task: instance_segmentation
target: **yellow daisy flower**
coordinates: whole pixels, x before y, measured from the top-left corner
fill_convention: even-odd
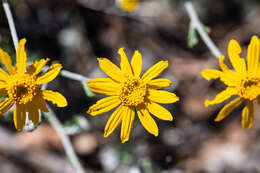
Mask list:
[[[139,6],[139,0],[117,0],[117,3],[120,8],[125,11],[130,12],[135,11]]]
[[[205,105],[206,107],[211,105],[218,104],[228,99],[234,95],[238,96],[238,97],[223,107],[216,117],[215,121],[220,121],[226,117],[237,107],[243,103],[247,103],[246,104],[242,111],[242,119],[241,123],[243,128],[247,129],[251,128],[253,123],[254,117],[254,106],[253,101],[257,100],[260,105],[260,65],[259,61],[260,51],[260,42],[257,36],[253,36],[248,47],[247,54],[247,65],[244,59],[240,57],[241,50],[240,46],[236,40],[230,40],[228,47],[228,54],[229,58],[234,70],[232,70],[225,64],[224,60],[224,56],[219,57],[219,63],[221,70],[207,69],[202,71],[202,76],[207,80],[219,78],[227,87],[224,91],[220,92],[213,100],[206,100]]]
[[[26,116],[36,125],[38,124],[39,120],[39,109],[44,112],[48,112],[45,100],[50,101],[60,107],[64,107],[67,106],[67,101],[65,97],[58,92],[54,92],[50,90],[40,90],[41,85],[49,82],[53,80],[59,73],[62,68],[62,64],[53,64],[44,74],[39,74],[41,70],[46,64],[50,59],[41,59],[40,61],[36,61],[26,69],[27,63],[26,65],[27,56],[25,51],[25,47],[26,39],[21,39],[16,54],[16,66],[12,66],[12,61],[9,55],[4,51],[0,48],[0,60],[6,68],[7,72],[0,68],[0,96],[7,96],[0,104],[0,115],[7,111],[15,104],[13,116],[14,123],[17,130],[23,130],[24,126],[25,126]]]
[[[142,70],[142,55],[137,51],[135,51],[130,64],[124,51],[124,48],[120,48],[118,52],[121,57],[120,69],[109,60],[106,58],[98,58],[99,66],[110,78],[101,78],[91,79],[87,85],[92,92],[108,95],[109,96],[100,100],[95,104],[89,108],[88,113],[94,116],[107,112],[120,105],[111,115],[106,125],[104,132],[104,137],[108,137],[122,121],[121,130],[121,139],[122,143],[128,141],[135,116],[135,109],[142,124],[147,131],[155,136],[158,136],[158,128],[153,118],[151,117],[150,113],[160,119],[172,121],[173,118],[170,112],[158,104],[157,103],[169,104],[178,101],[179,99],[175,94],[162,90],[157,90],[171,85],[171,81],[167,79],[154,79],[162,73],[162,71],[168,67],[168,61],[160,61],[143,74],[143,75],[140,79],[140,75]]]

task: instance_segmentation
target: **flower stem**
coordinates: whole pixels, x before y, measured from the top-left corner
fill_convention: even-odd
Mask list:
[[[8,21],[9,26],[11,33],[12,38],[16,51],[18,47],[18,38],[14,22],[13,18],[8,1],[6,0],[2,0],[3,7]],[[60,76],[61,75],[71,79],[76,80],[87,83],[90,79],[82,75],[65,70],[61,70]]]
[[[190,1],[186,2],[185,1],[184,7],[185,5],[185,8],[188,13],[190,19],[195,28],[198,32],[201,37],[201,38],[207,46],[214,56],[218,59],[222,54],[220,51],[210,38],[203,28],[203,26],[199,19],[197,14],[193,6],[192,2],[188,2]]]
[[[72,145],[69,139],[64,130],[62,125],[58,119],[57,119],[56,115],[53,111],[48,105],[47,107],[49,111],[50,112],[46,113],[45,114],[47,118],[47,119],[57,132],[60,137],[65,150],[66,154],[68,158],[71,163],[71,164],[75,169],[77,173],[85,173],[85,172],[78,158],[75,153]]]
[[[4,10],[5,13],[7,18],[10,30],[13,42],[16,50],[17,50],[18,46],[18,38],[16,30],[14,23],[12,14],[10,8],[9,4],[8,4],[7,0],[2,0],[2,3]]]
[[[76,173],[86,173],[83,168],[78,159],[75,153],[71,143],[62,126],[62,125],[58,119],[57,119],[55,114],[49,106],[48,108],[49,112],[48,115],[48,119],[50,123],[54,128],[57,132],[60,137],[65,150],[66,154],[70,161],[70,162],[75,169],[76,171]],[[16,51],[18,47],[18,38],[13,19],[9,4],[8,4],[7,0],[2,0],[3,7],[6,14],[13,41]],[[87,82],[89,79],[77,74],[66,71],[64,72],[60,72],[66,77],[73,79],[75,79],[71,77],[74,76],[75,78],[83,80]]]
[[[65,70],[62,70],[60,74],[64,77],[71,78],[69,79],[77,80],[83,82],[88,83],[88,82],[90,79],[82,75],[75,73]]]
[[[60,75],[67,78],[74,80],[81,81],[79,82],[89,83],[87,82],[91,79],[89,78],[84,76],[76,73],[65,70],[61,70]],[[41,69],[44,71],[46,70],[50,67],[46,66]]]

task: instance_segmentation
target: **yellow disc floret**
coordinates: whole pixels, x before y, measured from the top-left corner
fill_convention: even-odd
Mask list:
[[[40,87],[36,82],[36,77],[28,74],[21,74],[17,73],[13,75],[12,75],[8,81],[8,94],[10,98],[14,100],[20,104],[25,104],[31,101],[32,101],[33,97],[37,94],[40,89]]]
[[[241,82],[239,86],[238,96],[239,94],[239,96],[245,98],[243,99],[253,100],[257,98],[260,94],[260,78],[254,77],[247,77],[249,76],[245,77],[242,81],[241,79]]]
[[[135,78],[130,78],[130,76],[127,80],[123,81],[121,85],[121,89],[119,97],[123,105],[128,106],[136,106],[144,102],[145,97],[147,93],[147,86],[145,82],[139,79]]]

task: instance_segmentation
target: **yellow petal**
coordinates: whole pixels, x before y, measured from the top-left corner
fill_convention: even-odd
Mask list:
[[[120,105],[119,108],[118,108],[113,112],[108,121],[106,124],[104,132],[104,137],[108,137],[109,135],[113,133],[117,126],[121,123],[122,119],[123,110],[124,106]]]
[[[241,81],[241,77],[242,79],[244,77],[246,73],[240,74],[242,73],[234,72],[230,70],[229,72],[223,72],[223,73],[220,78],[220,80],[224,83],[229,86],[236,86],[240,84]]]
[[[135,10],[139,7],[139,0],[120,0],[118,1],[120,8],[121,6],[121,9],[125,10],[123,11],[131,12]]]
[[[42,92],[38,92],[40,93],[38,94],[34,97],[32,103],[33,101],[34,105],[38,107],[41,111],[45,112],[49,112],[47,107],[46,106],[46,102],[43,97],[42,94]]]
[[[132,76],[133,74],[132,69],[130,65],[127,57],[124,51],[124,48],[120,48],[118,52],[121,57],[120,67],[122,72],[124,75],[128,75]]]
[[[19,74],[20,73],[24,73],[26,68],[27,55],[26,54],[25,47],[26,39],[24,38],[20,40],[19,43],[16,53],[16,66]]]
[[[251,74],[256,75],[257,71],[258,71],[258,67],[260,52],[260,42],[257,36],[253,36],[251,39],[250,43],[248,47],[247,54],[247,62],[248,72]]]
[[[220,80],[226,84],[227,85],[232,86],[236,86],[240,83],[241,79],[239,78],[243,77],[235,72],[229,71],[231,72],[222,72],[218,70],[212,69],[206,69],[204,70],[203,70],[201,74],[202,74],[203,77],[207,80],[215,79],[220,78]]]
[[[13,100],[9,98],[5,98],[1,103],[0,101],[0,114],[2,114],[6,112],[13,106],[14,102]]]
[[[42,69],[47,63],[47,62],[51,60],[48,58],[44,59],[39,60],[41,61],[34,61],[33,64],[30,65],[27,69],[27,73],[31,74],[32,75],[36,75],[40,73]]]
[[[256,69],[258,69],[257,73],[257,77],[260,77],[260,61],[258,64],[258,68]]]
[[[25,105],[23,104],[16,104],[15,106],[13,115],[14,117],[13,116],[15,126],[18,131],[24,130],[23,129],[25,125],[26,117]]]
[[[160,105],[156,103],[152,102],[147,104],[147,108],[151,114],[152,114],[158,118],[164,120],[172,121],[173,119],[173,117],[171,113],[166,109]]]
[[[202,71],[201,74],[206,80],[208,80],[220,78],[220,77],[222,74],[222,72],[218,70],[212,69],[206,69]]]
[[[30,102],[32,103],[28,103],[26,106],[28,114],[29,121],[30,120],[35,124],[33,125],[37,125],[39,122],[39,113],[38,108],[33,104],[35,103]]]
[[[117,106],[122,102],[120,101],[118,96],[111,96],[109,97],[108,97],[101,99],[94,104],[94,105],[90,107],[87,113],[88,113],[93,116],[101,114],[107,112],[111,110]]]
[[[45,100],[50,101],[54,104],[57,104],[58,107],[64,107],[68,105],[66,104],[68,104],[66,99],[63,95],[58,92],[56,92],[49,90],[43,90],[42,92],[42,96]]]
[[[5,81],[9,79],[9,75],[1,68],[0,69],[0,79]]]
[[[150,89],[148,91],[148,99],[154,102],[161,103],[171,103],[175,102],[179,100],[179,97],[178,97],[173,93],[166,91],[162,90],[158,90]]]
[[[12,60],[10,56],[3,50],[0,48],[0,61],[3,65],[4,63],[4,65],[6,69],[9,73],[10,74],[14,74],[16,71],[15,67],[12,65]]]
[[[225,118],[236,108],[244,101],[243,99],[239,97],[240,98],[237,98],[224,106],[218,114],[214,121],[218,122],[219,121],[223,120]]]
[[[62,65],[60,64],[55,64],[51,65],[49,69],[43,74],[37,78],[37,84],[41,85],[42,84],[47,83],[55,79],[60,72],[62,68]]]
[[[6,81],[0,79],[0,89],[7,89],[8,85]]]
[[[103,72],[105,73],[114,80],[118,81],[118,82],[122,81],[123,77],[123,75],[120,69],[114,64],[109,60],[106,58],[97,58],[99,63],[99,65]]]
[[[161,61],[159,62],[146,71],[142,77],[142,78],[144,81],[148,81],[160,75],[168,66],[168,61]]]
[[[172,83],[170,80],[162,78],[158,78],[160,79],[155,79],[148,82],[149,88],[155,89],[159,89],[167,87],[169,87]]]
[[[154,120],[151,116],[149,112],[144,105],[141,105],[137,107],[137,113],[140,121],[143,126],[147,131],[155,136],[158,136],[158,126],[157,126],[155,121]]]
[[[127,107],[125,106],[123,111],[122,112],[122,117],[121,134],[121,139],[122,143],[124,143],[128,141],[130,136],[131,131],[135,116],[135,112],[134,108]]]
[[[92,79],[88,81],[87,87],[90,88],[91,91],[94,92],[107,95],[118,95],[120,88],[120,84],[109,78],[95,78],[97,79]]]
[[[142,56],[139,52],[139,51],[136,50],[134,53],[134,54],[131,61],[131,65],[133,70],[134,76],[139,78],[142,70]]]
[[[227,87],[227,88],[218,94],[216,96],[213,100],[206,100],[205,102],[205,106],[207,107],[213,105],[218,104],[230,98],[231,96],[236,94],[237,93],[237,89],[232,87]]]
[[[224,56],[220,56],[219,61],[219,65],[222,71],[225,72],[230,72],[231,70],[225,63],[225,57]]]
[[[228,55],[232,65],[234,67],[235,71],[242,73],[246,72],[246,67],[245,60],[242,58],[241,58],[239,54],[243,51],[242,50],[240,46],[236,40],[230,40],[228,47]]]
[[[246,129],[248,129],[252,127],[254,118],[254,106],[252,101],[247,101],[247,103],[245,107],[243,108],[242,113],[242,119],[241,123],[243,128]]]

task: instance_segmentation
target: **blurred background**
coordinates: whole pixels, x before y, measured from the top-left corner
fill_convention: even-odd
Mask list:
[[[134,50],[139,50],[143,57],[143,72],[150,66],[161,60],[169,60],[169,68],[160,76],[170,79],[174,84],[166,90],[174,92],[181,98],[179,102],[165,106],[174,116],[174,122],[169,122],[155,119],[159,128],[159,136],[155,137],[145,131],[136,116],[129,143],[121,144],[120,137],[120,127],[108,138],[103,138],[103,130],[111,112],[103,115],[92,117],[86,113],[87,108],[104,96],[100,95],[87,97],[81,83],[60,76],[48,85],[49,89],[58,90],[68,99],[69,105],[65,108],[57,108],[50,103],[69,136],[76,152],[84,167],[96,173],[234,173],[255,173],[260,172],[260,126],[259,107],[255,106],[255,119],[253,127],[249,130],[243,130],[241,126],[241,107],[235,110],[229,117],[217,124],[213,121],[222,105],[204,108],[204,99],[212,99],[217,93],[226,87],[219,81],[208,82],[200,76],[201,70],[207,68],[218,68],[218,61],[210,52],[195,31],[190,28],[190,20],[184,6],[185,1],[175,0],[142,0],[137,10],[129,13],[120,9],[114,0],[9,0],[19,38],[27,38],[27,53],[30,59],[44,58],[49,57],[53,61],[60,62],[65,69],[92,78],[106,75],[98,68],[96,57],[106,57],[118,64],[120,56],[116,53],[120,47],[125,47],[129,59],[133,54]],[[0,117],[0,173],[73,173],[74,171],[66,157],[60,138],[50,124],[43,118],[41,125],[31,132],[17,132],[12,122],[12,113]],[[252,35],[259,35],[260,21],[260,0],[198,0],[193,2],[195,8],[207,32],[223,54],[227,57],[227,46],[230,39],[236,39],[245,52]],[[15,53],[6,17],[1,5],[0,10],[0,46],[14,57]]]

